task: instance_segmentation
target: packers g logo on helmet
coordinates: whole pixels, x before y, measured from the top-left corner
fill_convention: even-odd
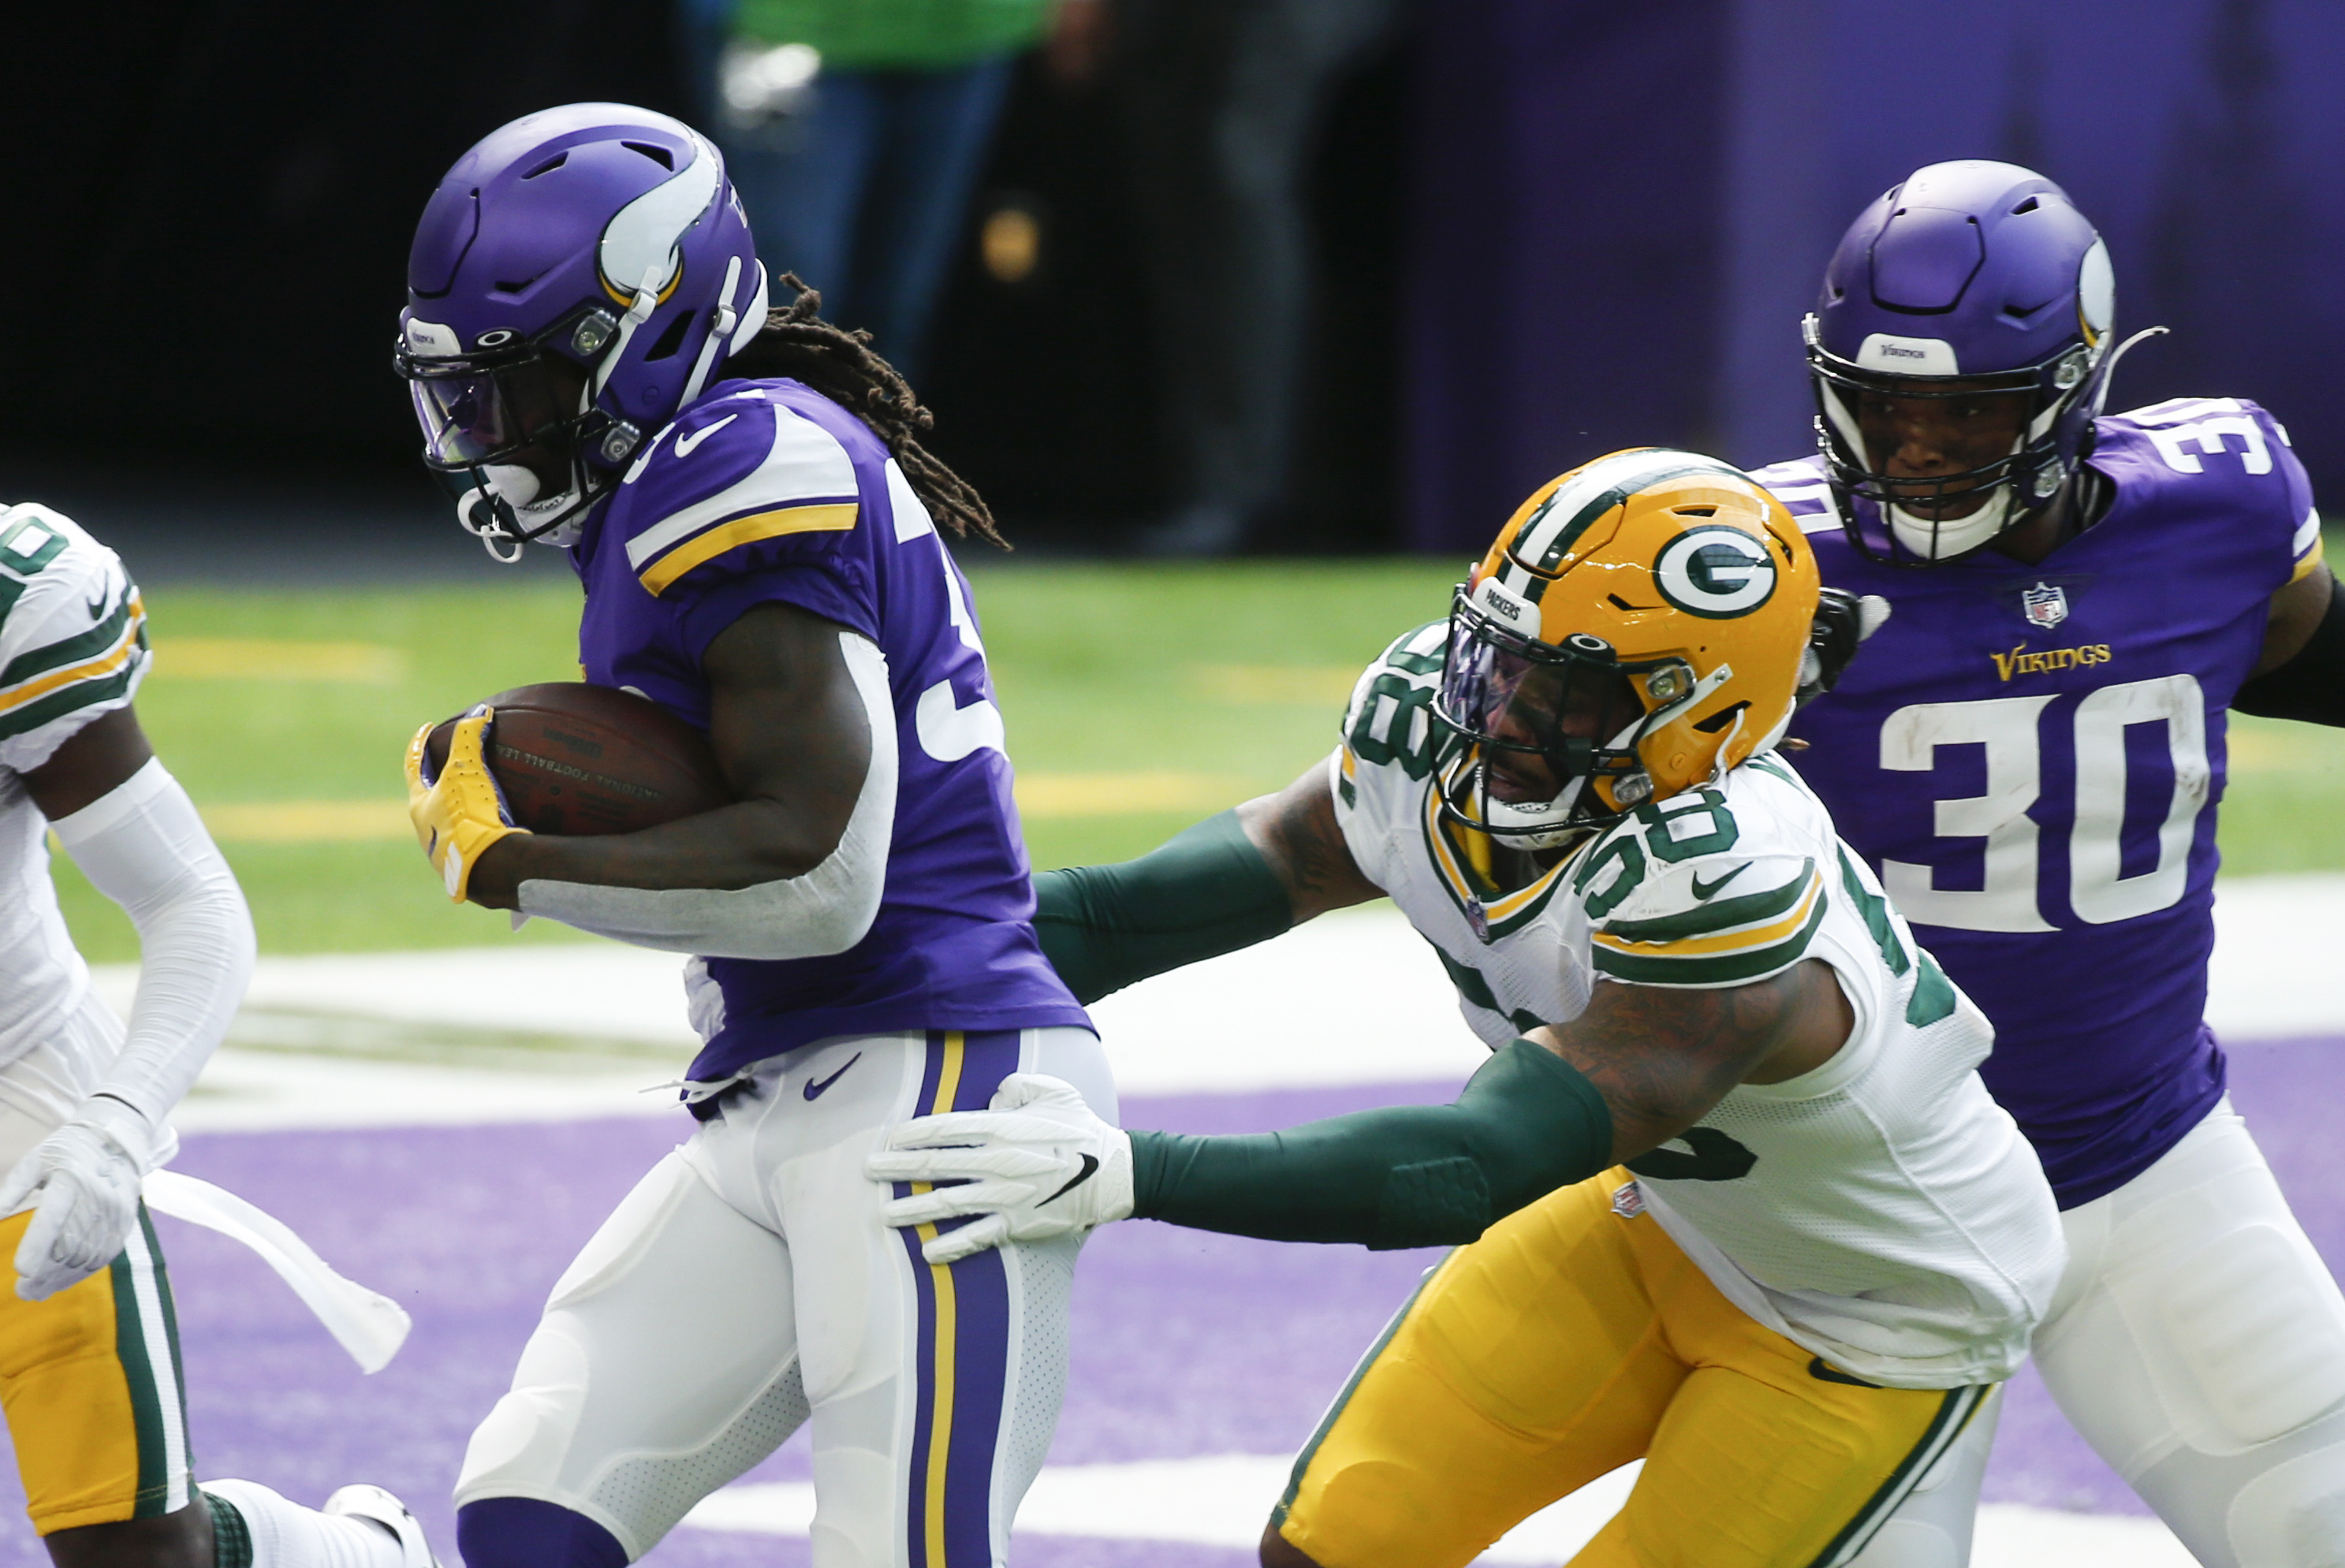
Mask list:
[[[1667,543],[1653,565],[1655,584],[1670,604],[1695,615],[1716,619],[1740,617],[1764,604],[1775,590],[1776,566],[1764,543],[1741,530],[1721,527],[1690,529]]]
[[[1699,454],[1652,447],[1611,453],[1555,480],[1525,501],[1457,596],[1436,716],[1462,741],[1441,766],[1442,809],[1453,818],[1529,849],[1558,847],[1638,806],[1705,782],[1776,743],[1789,721],[1817,610],[1821,580],[1804,534],[1768,491],[1726,463]]]

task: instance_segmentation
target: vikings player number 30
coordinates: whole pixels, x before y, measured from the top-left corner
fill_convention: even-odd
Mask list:
[[[1001,1561],[1014,1509],[1049,1444],[1062,1381],[1074,1239],[933,1266],[882,1220],[861,1161],[896,1120],[985,1103],[1007,1075],[1039,1068],[1070,1079],[1102,1117],[1116,1115],[1112,1079],[1084,1014],[1041,956],[1030,923],[1033,902],[978,621],[939,527],[996,538],[981,501],[920,447],[911,392],[859,339],[817,320],[811,294],[769,314],[746,220],[713,147],[676,121],[617,105],[543,111],[497,131],[461,159],[429,204],[416,236],[399,364],[413,384],[430,463],[457,491],[460,519],[504,557],[532,540],[563,544],[586,592],[578,646],[590,682],[636,690],[708,733],[736,803],[640,833],[579,838],[527,834],[503,819],[480,759],[490,713],[460,726],[438,776],[410,754],[411,810],[452,895],[695,957],[685,967],[691,1017],[705,1043],[685,1092],[699,1128],[622,1203],[558,1283],[506,1395],[476,1431],[458,1486],[460,1545],[472,1568],[616,1564],[641,1557],[697,1502],[811,1422],[816,1489],[815,1561],[827,1568],[957,1568]]]
[[[1808,531],[1828,584],[1887,599],[1895,612],[1832,693],[1801,713],[1802,770],[1922,939],[1995,1023],[1997,1041],[1982,1074],[2037,1148],[2064,1211],[2072,1262],[2034,1351],[2046,1382],[2070,1419],[2206,1564],[2311,1568],[2345,1552],[2345,1304],[2224,1093],[2224,1057],[2204,1021],[2227,709],[2345,723],[2345,632],[2305,476],[2281,424],[2251,402],[2194,397],[2101,417],[2117,341],[2114,273],[2106,246],[2056,184],[2022,167],[1970,160],[1922,168],[1862,213],[1834,254],[1807,337],[1822,452],[1757,472]]]

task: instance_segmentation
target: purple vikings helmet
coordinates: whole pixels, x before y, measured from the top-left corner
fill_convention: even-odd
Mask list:
[[[1873,558],[1914,566],[1948,562],[1982,549],[2049,502],[2086,454],[2120,347],[2113,352],[2114,278],[2105,243],[2057,185],[2030,170],[1997,161],[1961,160],[1925,166],[1877,200],[1850,228],[1829,263],[1817,310],[1804,320],[1807,358],[1819,407],[1819,441],[1853,543]],[[2011,451],[1985,465],[1918,481],[1873,468],[1859,427],[1859,409],[1867,393],[1902,399],[1995,396],[2028,394],[2026,420]],[[1987,501],[1965,517],[1932,517],[1935,503],[1984,491]]]
[[[426,440],[424,461],[456,496],[459,521],[501,560],[517,560],[523,541],[568,543],[585,511],[608,491],[645,440],[700,395],[722,359],[744,347],[765,324],[767,286],[741,205],[713,145],[679,121],[638,107],[590,102],[533,113],[491,134],[458,160],[428,202],[412,245],[395,369],[409,382]]]

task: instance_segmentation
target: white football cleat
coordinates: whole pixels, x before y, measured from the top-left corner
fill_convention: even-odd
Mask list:
[[[442,1568],[430,1547],[419,1521],[393,1493],[380,1486],[365,1483],[351,1483],[340,1488],[330,1496],[320,1511],[327,1515],[360,1518],[377,1522],[393,1533],[401,1548],[402,1568]]]

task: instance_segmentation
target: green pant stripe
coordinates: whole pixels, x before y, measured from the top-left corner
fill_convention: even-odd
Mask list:
[[[186,1427],[187,1395],[183,1357],[178,1330],[174,1296],[169,1284],[165,1258],[147,1210],[142,1203],[139,1212],[139,1222],[147,1249],[166,1335],[176,1401],[168,1419],[177,1421],[184,1437]],[[191,1448],[183,1442],[186,1472],[191,1476],[195,1468]]]
[[[151,1223],[142,1204],[138,1227],[128,1246],[109,1265],[116,1318],[117,1356],[126,1377],[133,1414],[138,1470],[133,1518],[157,1517],[169,1512],[176,1477],[170,1462],[171,1427],[183,1431],[184,1391],[179,1374],[175,1318]],[[158,1297],[165,1342],[156,1344],[147,1330],[140,1302],[139,1260],[134,1254],[144,1252],[149,1280]]]
[[[1294,1462],[1288,1483],[1271,1514],[1271,1527],[1282,1527],[1297,1495],[1313,1458],[1344,1411],[1354,1392],[1397,1333],[1425,1290],[1439,1270],[1439,1265],[1425,1272],[1415,1290],[1362,1357]]]
[[[1811,1564],[1811,1568],[1840,1568],[1858,1554],[1940,1457],[1957,1441],[1993,1391],[1993,1385],[1976,1385],[1947,1390],[1924,1432],[1887,1479]]]

